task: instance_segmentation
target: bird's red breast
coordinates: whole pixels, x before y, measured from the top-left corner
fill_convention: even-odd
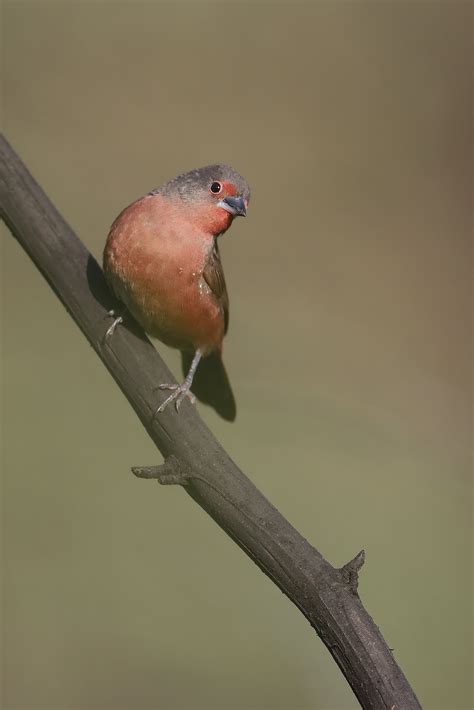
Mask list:
[[[149,195],[138,200],[123,211],[113,224],[108,238],[104,256],[104,266],[113,290],[149,334],[174,347],[182,349],[201,349],[204,355],[218,348],[224,336],[224,310],[203,276],[204,269],[213,252],[215,235],[205,228],[207,207],[203,210],[175,204],[173,200],[159,195]],[[222,210],[223,215],[212,223],[212,228],[224,231],[231,219],[231,215]]]

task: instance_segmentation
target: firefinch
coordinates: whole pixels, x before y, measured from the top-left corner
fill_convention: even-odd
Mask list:
[[[229,301],[218,247],[217,238],[229,228],[235,216],[245,216],[250,196],[249,185],[234,169],[222,164],[216,164],[188,172],[179,176],[134,202],[121,212],[111,227],[105,247],[103,265],[107,280],[114,293],[150,335],[181,351],[184,380],[181,385],[163,384],[159,387],[172,392],[157,410],[161,413],[169,403],[175,401],[176,411],[186,396],[194,401],[190,386],[200,400],[214,407],[223,418],[234,421],[236,414],[235,400],[222,360],[222,345],[229,321]]]

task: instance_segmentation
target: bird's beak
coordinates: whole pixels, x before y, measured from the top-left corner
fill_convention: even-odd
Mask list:
[[[218,202],[218,205],[234,216],[246,216],[246,207],[245,200],[240,196],[228,196]]]

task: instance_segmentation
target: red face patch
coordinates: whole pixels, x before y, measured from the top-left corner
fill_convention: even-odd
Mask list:
[[[237,191],[235,185],[230,182],[224,181],[222,182],[223,188],[223,192],[225,196],[232,196],[236,195]]]

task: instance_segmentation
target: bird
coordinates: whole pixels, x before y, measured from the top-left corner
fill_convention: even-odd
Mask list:
[[[104,249],[103,266],[106,279],[116,298],[123,304],[149,335],[180,351],[184,380],[179,384],[160,383],[159,388],[171,392],[155,413],[162,413],[172,401],[177,412],[186,396],[194,403],[196,398],[213,407],[225,420],[232,421],[236,418],[236,403],[222,358],[223,340],[229,326],[229,299],[217,240],[231,225],[235,217],[246,215],[250,197],[250,186],[237,171],[225,164],[213,164],[183,173],[133,202],[120,213],[111,226]],[[109,337],[123,317],[119,316],[106,333]]]

